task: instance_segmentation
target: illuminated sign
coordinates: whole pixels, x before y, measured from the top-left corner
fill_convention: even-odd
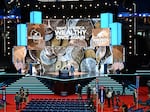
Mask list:
[[[56,39],[82,39],[80,40],[85,39],[86,29],[82,26],[77,26],[75,27],[68,27],[70,28],[64,27],[56,27],[55,34],[56,32]]]

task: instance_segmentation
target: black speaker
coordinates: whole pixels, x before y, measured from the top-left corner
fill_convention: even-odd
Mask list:
[[[7,65],[6,71],[5,69],[6,73],[17,73],[17,71],[13,63],[10,63],[8,67]]]

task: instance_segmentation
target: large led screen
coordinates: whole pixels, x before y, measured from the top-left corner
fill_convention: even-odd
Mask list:
[[[113,62],[114,56],[118,61],[117,54],[113,56],[113,50],[112,46],[108,45],[110,44],[110,32],[109,28],[100,28],[100,22],[99,18],[95,18],[91,19],[44,19],[42,24],[29,24],[27,25],[28,29],[28,41],[27,52],[25,58],[25,62],[28,66],[28,69],[31,63],[36,70],[37,74],[42,70],[43,74],[49,74],[53,72],[57,72],[62,69],[66,67],[68,68],[72,65],[74,66],[76,71],[79,72],[96,72],[99,67],[96,66],[103,66],[100,68],[104,68],[103,65],[108,64],[113,64]],[[119,52],[123,52],[121,51],[119,50]]]

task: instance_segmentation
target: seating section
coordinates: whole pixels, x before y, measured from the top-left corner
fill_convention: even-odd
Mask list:
[[[27,105],[21,112],[96,112],[95,109],[96,108],[91,108],[91,106],[89,106],[89,101],[84,99],[83,100],[71,99],[32,99]]]

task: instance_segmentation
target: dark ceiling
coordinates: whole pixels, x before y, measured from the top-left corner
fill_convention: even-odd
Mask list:
[[[115,0],[118,1],[119,6],[118,11],[119,12],[126,12],[126,7],[129,7],[132,3],[134,1],[136,4],[136,8],[137,12],[141,13],[142,12],[148,12],[146,13],[150,12],[150,6],[149,8],[150,0],[144,0],[144,1],[142,0]],[[0,15],[20,15],[21,17],[21,13],[20,6],[18,6],[17,7],[17,2],[15,1],[19,1],[17,0],[11,0],[15,2],[11,2],[13,3],[9,4],[7,3],[11,1],[10,0],[0,0]],[[22,5],[20,5],[23,6],[23,4],[28,2],[29,4],[33,4],[37,2],[37,0],[19,0],[20,3],[21,2]],[[101,2],[114,2],[114,0],[99,0],[100,3]],[[96,1],[97,3],[98,0],[93,0],[94,3]],[[55,0],[58,1],[60,0]],[[9,13],[7,12],[10,11]],[[78,0],[80,1],[82,0]],[[86,2],[85,0],[84,2]],[[83,0],[82,1],[83,3]]]

